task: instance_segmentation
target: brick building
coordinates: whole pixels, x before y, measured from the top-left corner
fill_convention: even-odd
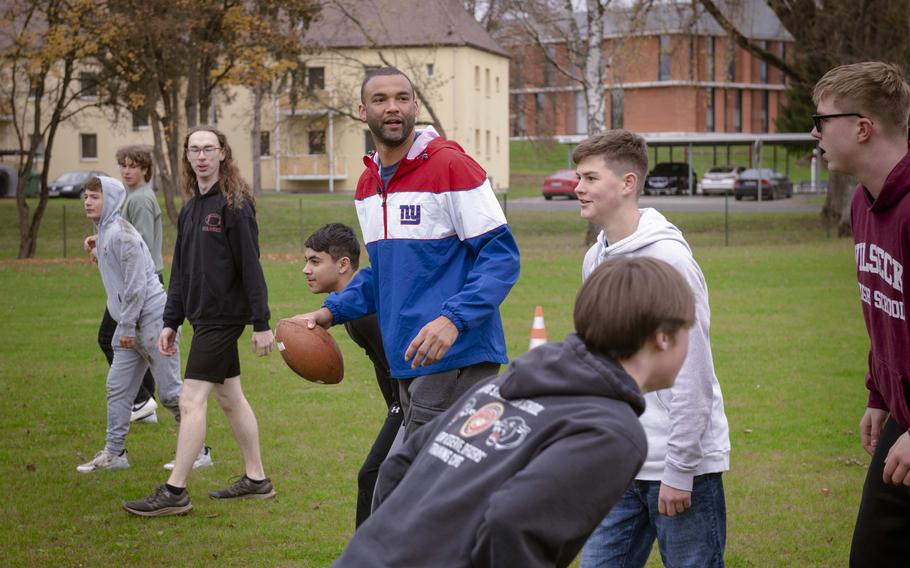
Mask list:
[[[709,14],[694,8],[691,2],[656,3],[639,23],[630,23],[629,11],[612,11],[604,24],[604,58],[609,62],[606,85],[605,124],[610,128],[625,128],[639,132],[724,133],[776,133],[775,122],[787,88],[783,74],[736,45]],[[565,42],[556,33],[541,44],[513,40],[507,47],[512,54],[510,77],[510,132],[513,138],[581,134],[588,130],[582,89],[547,59],[555,59],[562,68],[574,73],[578,68],[568,55]],[[763,0],[742,0],[727,3],[725,11],[740,31],[769,51],[786,59],[794,41]],[[575,17],[582,23],[583,14]]]

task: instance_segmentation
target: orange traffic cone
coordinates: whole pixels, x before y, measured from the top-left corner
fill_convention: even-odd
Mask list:
[[[530,340],[528,350],[547,343],[547,337],[545,327],[542,306],[536,306],[530,337]]]

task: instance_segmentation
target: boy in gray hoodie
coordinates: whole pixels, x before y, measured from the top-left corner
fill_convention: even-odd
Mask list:
[[[696,321],[693,296],[680,274],[664,262],[645,258],[624,258],[607,261],[593,273],[579,291],[574,310],[575,332],[563,342],[543,345],[514,360],[503,375],[483,380],[443,414],[411,435],[400,451],[389,456],[382,466],[376,488],[378,507],[356,532],[334,568],[404,567],[417,568],[521,567],[534,568],[570,566],[592,530],[623,494],[644,460],[648,443],[637,418],[644,409],[643,392],[670,387],[687,353],[689,327]]]
[[[179,420],[179,397],[181,389],[179,359],[159,354],[157,340],[162,327],[162,318],[166,297],[148,248],[135,228],[120,216],[119,211],[126,194],[123,185],[113,178],[101,177],[88,181],[84,194],[84,207],[87,217],[95,223],[98,233],[95,247],[99,269],[107,295],[107,308],[117,325],[114,335],[114,356],[107,380],[108,423],[105,447],[90,461],[77,467],[78,472],[87,473],[102,469],[126,469],[129,464],[124,444],[129,428],[132,404],[147,369],[151,368],[162,404]]]
[[[706,281],[681,232],[654,209],[637,207],[648,168],[647,146],[640,136],[624,130],[612,130],[584,140],[572,153],[579,181],[575,190],[583,217],[603,229],[584,259],[583,278],[588,279],[595,267],[616,257],[649,257],[665,261],[679,272],[695,296],[696,321],[691,330],[687,357],[673,387],[646,394],[647,407],[640,419],[648,440],[648,456],[632,485],[586,543],[581,564],[583,568],[644,567],[655,539],[665,566],[711,568],[723,566],[726,530],[726,509],[721,473],[729,469],[730,436],[720,388],[714,369],[709,337],[710,313]]]

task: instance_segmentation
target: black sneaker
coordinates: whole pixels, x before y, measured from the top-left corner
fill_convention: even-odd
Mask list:
[[[160,485],[147,497],[141,500],[126,502],[123,505],[124,509],[130,513],[136,515],[149,517],[173,515],[183,515],[193,509],[189,499],[188,491],[184,491],[181,495],[176,495],[170,492],[165,485]]]
[[[245,475],[225,489],[209,491],[209,496],[214,499],[235,499],[244,498],[267,499],[277,495],[268,477],[256,483]]]

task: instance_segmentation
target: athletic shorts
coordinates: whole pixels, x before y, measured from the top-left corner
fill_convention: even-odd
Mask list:
[[[223,384],[225,379],[240,376],[240,365],[237,341],[242,334],[245,326],[241,325],[201,325],[195,327],[184,375],[185,378]]]

